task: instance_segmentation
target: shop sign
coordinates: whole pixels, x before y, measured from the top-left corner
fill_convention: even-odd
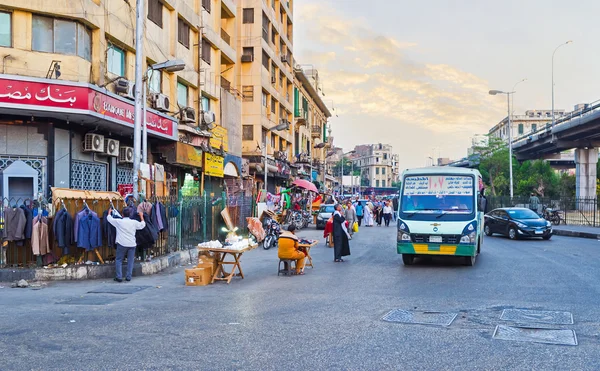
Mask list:
[[[222,126],[215,126],[211,131],[212,136],[210,139],[210,143],[211,147],[219,149],[223,145],[224,151],[228,152],[228,132],[226,128]]]
[[[205,174],[208,175],[218,177],[224,177],[224,157],[208,153],[204,153],[205,160],[203,169]]]
[[[134,120],[134,103],[126,99],[89,84],[44,79],[20,77],[9,78],[0,75],[0,108],[29,109],[44,112],[62,112],[77,115],[90,115],[133,128]],[[177,121],[173,118],[150,109],[147,109],[146,119],[148,131],[153,134],[177,141]]]
[[[159,148],[168,163],[187,166],[198,168],[202,168],[203,161],[202,152],[201,150],[193,146],[180,142],[179,142],[164,146],[159,147]]]

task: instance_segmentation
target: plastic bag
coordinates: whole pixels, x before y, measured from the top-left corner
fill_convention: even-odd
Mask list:
[[[354,222],[353,224],[353,228],[352,228],[354,233],[357,233],[359,230],[358,222]]]

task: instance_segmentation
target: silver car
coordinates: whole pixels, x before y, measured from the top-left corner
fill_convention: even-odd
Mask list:
[[[326,224],[329,219],[335,211],[334,207],[336,206],[333,204],[325,204],[320,206],[319,212],[317,216],[317,220],[316,225],[317,229],[325,229]]]

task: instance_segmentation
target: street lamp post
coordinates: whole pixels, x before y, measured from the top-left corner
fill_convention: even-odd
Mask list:
[[[527,81],[527,78],[525,78],[515,83],[512,89],[513,92],[516,92],[516,87],[521,83]],[[514,93],[511,99],[512,113],[514,116]]]
[[[508,131],[509,153],[509,166],[510,196],[512,201],[513,195],[513,172],[512,161],[513,157],[512,152],[512,135],[511,118],[510,101],[510,97],[515,91],[510,92],[506,92],[497,90],[490,90],[489,93],[491,95],[503,94],[507,95],[508,117],[507,115],[508,123]]]
[[[555,103],[554,96],[554,57],[557,50],[561,47],[568,44],[572,43],[572,39],[558,46],[554,51],[552,55],[552,128],[554,127],[555,121],[555,110],[554,101]]]

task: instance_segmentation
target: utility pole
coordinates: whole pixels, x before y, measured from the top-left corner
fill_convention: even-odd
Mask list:
[[[134,126],[134,137],[133,190],[134,198],[139,200],[139,187],[138,183],[139,179],[141,148],[141,128],[143,104],[143,67],[143,49],[142,40],[144,20],[144,0],[136,0],[136,27],[135,46],[136,50],[135,61],[135,103]]]

